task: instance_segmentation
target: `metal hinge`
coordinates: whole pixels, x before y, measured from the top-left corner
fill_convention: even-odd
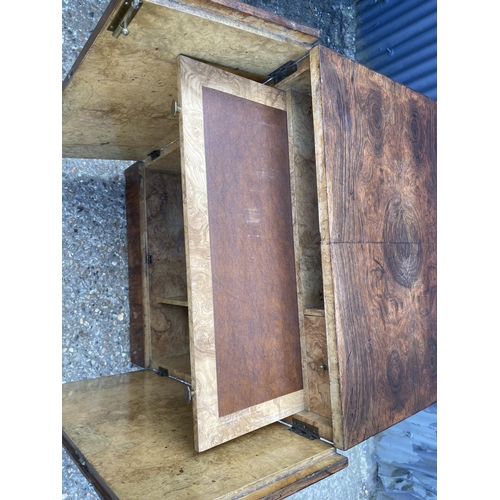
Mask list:
[[[161,150],[157,149],[158,150],[153,150],[148,156],[150,157],[151,161],[155,160],[157,158],[161,155]]]
[[[295,418],[292,418],[292,425],[289,430],[310,440],[320,439],[319,432],[318,428],[314,426],[301,421]]]
[[[153,259],[152,255],[148,254],[147,256],[146,254],[146,264],[149,265],[153,264]]]
[[[297,61],[291,61],[291,60],[286,63],[278,68],[268,75],[270,78],[263,83],[266,84],[271,81],[275,84],[279,82],[287,77],[297,71]]]
[[[191,403],[195,393],[192,389],[192,385],[190,383],[171,375],[169,372],[169,370],[163,367],[159,366],[157,370],[152,369],[159,375],[163,377],[167,377],[181,383],[185,385],[184,392],[184,397],[187,404]]]
[[[294,61],[291,60],[281,66],[272,72],[268,76],[269,78],[263,82],[264,86],[270,83],[276,84],[292,74],[297,71],[298,67],[298,63],[309,56],[309,52],[304,55],[298,59]],[[318,40],[310,46],[311,49],[320,43],[320,40]]]
[[[118,38],[122,34],[126,37],[129,33],[129,28],[130,23],[135,16],[142,5],[144,0],[124,0],[126,1],[122,4],[117,13],[108,27],[107,30],[113,32],[113,37]]]

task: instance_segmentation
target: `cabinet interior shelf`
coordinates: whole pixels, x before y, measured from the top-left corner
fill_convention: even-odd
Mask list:
[[[188,305],[187,296],[175,296],[177,297],[159,298],[158,297],[157,302],[163,304],[174,305],[188,307]]]

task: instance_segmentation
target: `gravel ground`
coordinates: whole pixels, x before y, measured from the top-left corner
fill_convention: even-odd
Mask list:
[[[128,333],[128,280],[123,170],[132,162],[71,159],[62,159],[63,229],[63,286],[62,375],[63,383],[132,371],[136,369],[130,362]],[[248,3],[321,30],[322,44],[354,59],[355,12],[352,1],[315,1],[253,0]],[[290,497],[294,500],[335,497],[350,500],[370,498],[374,491],[373,441],[369,440],[346,453],[351,461],[348,468]],[[63,0],[62,11],[62,78],[66,76],[107,5],[107,1]],[[99,499],[98,495],[63,450],[62,475],[62,499]]]

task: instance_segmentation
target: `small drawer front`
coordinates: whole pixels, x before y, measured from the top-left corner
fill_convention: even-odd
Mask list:
[[[326,328],[324,316],[312,316],[304,315],[304,325],[306,341],[307,359],[307,374],[309,393],[310,411],[331,419],[332,415],[328,369],[328,363],[326,337]]]

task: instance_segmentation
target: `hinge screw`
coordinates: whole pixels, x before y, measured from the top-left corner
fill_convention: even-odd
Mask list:
[[[177,101],[173,100],[171,103],[171,113],[174,117],[181,112],[181,108],[178,104]]]

